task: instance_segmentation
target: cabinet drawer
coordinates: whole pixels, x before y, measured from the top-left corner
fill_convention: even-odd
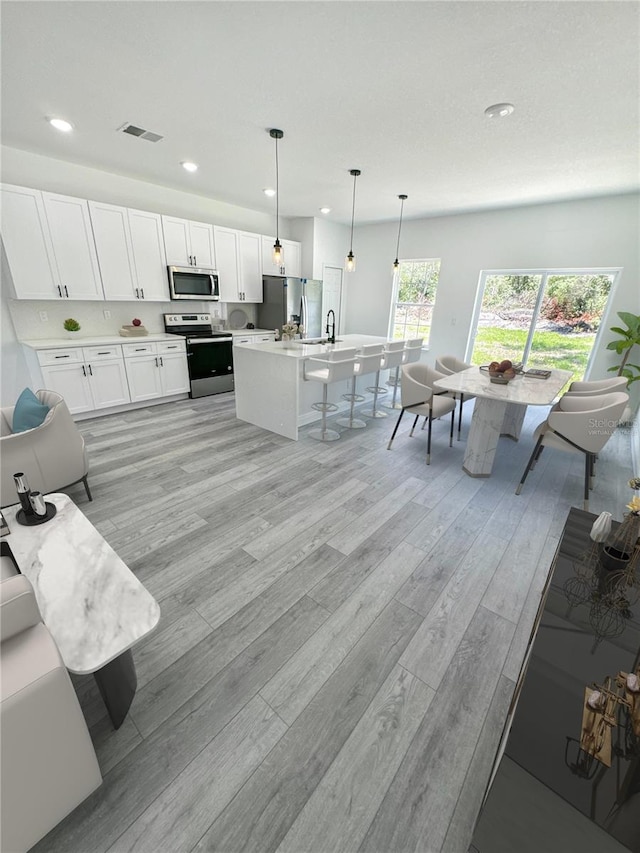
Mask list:
[[[122,358],[122,352],[120,346],[116,345],[109,345],[107,346],[84,347],[82,351],[85,360],[94,361],[103,360],[109,358]]]
[[[255,336],[254,341],[257,342],[272,342],[275,340],[275,336],[276,335],[273,334],[269,335],[261,335]]]
[[[42,350],[38,351],[37,355],[39,363],[43,366],[70,363],[79,363],[83,361],[83,355],[82,348],[59,348],[61,349]]]
[[[157,342],[157,353],[181,352],[185,353],[186,341],[183,339],[179,339],[174,342]]]
[[[237,336],[233,336],[233,344],[252,343],[254,342],[254,336],[245,336],[241,337]]]
[[[157,352],[156,343],[150,342],[152,343],[144,343],[126,344],[122,346],[123,353],[125,358],[129,358],[143,355],[154,354]]]

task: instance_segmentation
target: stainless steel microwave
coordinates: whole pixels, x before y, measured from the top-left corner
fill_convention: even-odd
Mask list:
[[[171,300],[188,300],[215,301],[219,300],[219,282],[217,270],[206,268],[168,266],[169,287]]]

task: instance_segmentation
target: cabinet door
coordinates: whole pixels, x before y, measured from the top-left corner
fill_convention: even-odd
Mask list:
[[[62,292],[53,253],[41,191],[9,185],[3,185],[1,189],[2,219],[2,239],[17,299],[58,299],[62,297]]]
[[[105,296],[106,300],[136,300],[136,275],[127,212],[127,208],[89,201],[89,209]]]
[[[187,220],[180,219],[162,215],[162,225],[166,258],[168,265],[185,266],[191,265],[191,258],[189,234],[189,225]]]
[[[214,226],[217,269],[219,276],[220,301],[227,302],[239,302],[238,248],[237,231],[230,229]]]
[[[161,216],[151,212],[128,209],[128,216],[133,254],[139,297],[146,300],[159,301],[169,301],[167,266],[163,236]]]
[[[275,237],[265,236],[263,235],[261,239],[262,245],[262,271],[263,275],[279,276],[283,274],[283,267],[274,264],[272,255]]]
[[[261,235],[247,232],[238,232],[239,273],[240,282],[239,290],[242,294],[242,301],[262,303],[263,299],[262,278]]]
[[[123,404],[130,402],[129,392],[123,359],[118,358],[93,361],[86,364],[85,368],[89,375],[89,383],[93,398],[95,410]]]
[[[47,193],[43,193],[43,197],[60,283],[66,297],[71,299],[92,300],[103,300],[104,298],[87,200]]]
[[[64,399],[71,413],[74,414],[93,410],[94,406],[89,381],[88,372],[83,364],[62,364],[53,366],[45,366],[41,368],[44,381],[44,387],[60,394]]]
[[[301,244],[294,241],[282,240],[284,259],[284,270],[286,276],[301,277]]]
[[[211,224],[189,221],[189,229],[191,254],[193,259],[193,265],[197,267],[209,267],[216,268],[215,259],[214,238],[213,227]]]
[[[160,372],[163,395],[170,395],[188,392],[190,388],[188,373],[186,352],[174,353],[162,352],[159,357],[161,367]]]
[[[126,359],[125,363],[131,401],[136,402],[157,398],[162,396],[161,374],[159,358],[157,355],[147,355],[138,357]]]

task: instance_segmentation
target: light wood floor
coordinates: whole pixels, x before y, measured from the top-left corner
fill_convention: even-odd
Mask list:
[[[385,450],[396,416],[344,434],[340,441],[322,445],[306,435],[297,444],[235,420],[233,396],[224,395],[170,404],[82,422],[91,462],[92,504],[75,488],[69,493],[161,604],[162,616],[158,631],[133,649],[140,685],[129,716],[119,731],[112,731],[92,678],[76,680],[104,776],[104,785],[35,848],[40,853],[96,853],[100,851],[326,852],[399,853],[467,850],[544,581],[570,505],[581,506],[582,459],[547,449],[518,497],[513,493],[532,447],[529,435],[547,410],[530,410],[520,443],[502,439],[491,479],[471,479],[461,472],[464,440],[448,448],[448,423],[435,424],[431,466],[425,466],[426,432],[409,439],[404,423],[391,452]],[[620,516],[630,494],[625,481],[631,476],[630,431],[620,429],[601,455],[590,509]],[[463,438],[468,430],[471,407],[466,408]]]

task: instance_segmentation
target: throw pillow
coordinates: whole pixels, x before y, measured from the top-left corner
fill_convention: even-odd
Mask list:
[[[12,429],[13,433],[22,432],[40,426],[44,421],[49,410],[49,407],[41,403],[31,389],[25,388],[18,399],[13,412]]]

